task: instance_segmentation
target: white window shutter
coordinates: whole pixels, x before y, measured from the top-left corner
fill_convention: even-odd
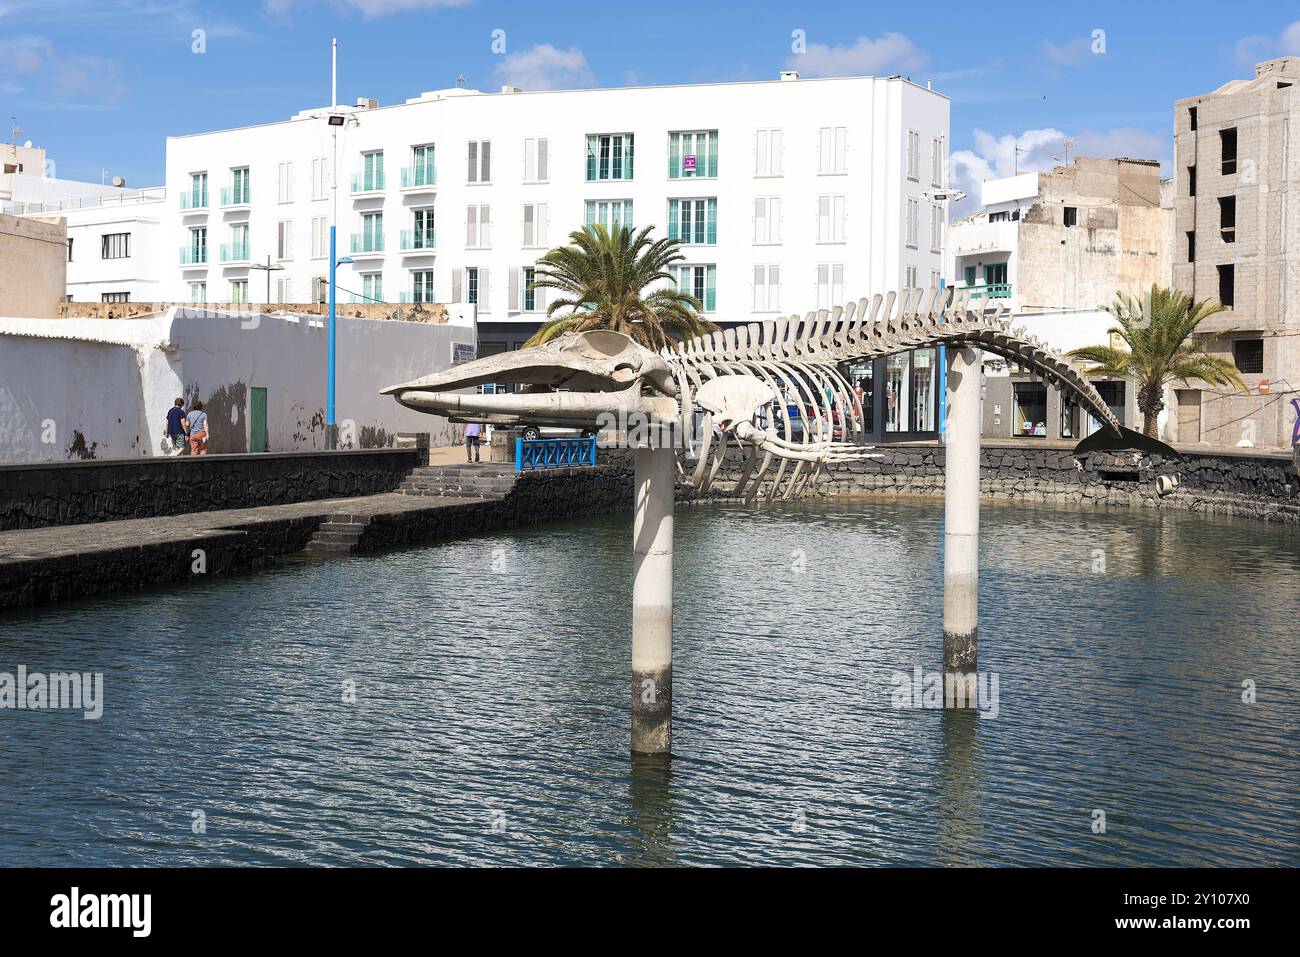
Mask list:
[[[771,241],[778,243],[782,242],[782,203],[780,198],[771,198],[768,202],[768,207],[767,211]]]
[[[452,269],[452,295],[451,299],[453,303],[463,303],[464,299],[463,290],[463,269],[459,268]]]
[[[535,311],[545,313],[546,309],[547,289],[544,287],[534,289],[534,303]],[[534,281],[540,278],[535,274]]]
[[[549,245],[549,204],[542,203],[538,206],[537,227],[539,230],[539,239],[538,243],[541,247]]]
[[[509,271],[508,286],[508,310],[513,313],[518,313],[521,309],[520,294],[520,276],[521,270],[517,267],[511,267]]]
[[[490,206],[485,204],[479,207],[480,235],[480,244],[485,248],[491,247],[491,223]]]
[[[544,182],[548,181],[549,142],[549,138],[541,138],[537,140],[537,176],[538,180]]]
[[[489,269],[485,268],[479,268],[478,273],[478,303],[480,312],[486,312],[490,310],[490,288]]]

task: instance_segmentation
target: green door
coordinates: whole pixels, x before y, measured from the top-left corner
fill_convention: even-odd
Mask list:
[[[249,452],[267,452],[267,388],[255,387],[252,390],[250,408],[250,429]]]

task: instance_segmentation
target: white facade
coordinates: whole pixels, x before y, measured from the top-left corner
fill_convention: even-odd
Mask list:
[[[657,236],[690,223],[686,281],[697,284],[714,321],[734,322],[834,305],[876,290],[937,283],[943,270],[944,211],[924,196],[946,178],[949,108],[947,98],[899,78],[848,78],[546,92],[442,90],[390,107],[341,107],[355,121],[338,128],[338,256],[354,259],[338,269],[339,301],[476,301],[482,340],[516,346],[545,314],[545,295],[526,296],[526,268],[599,211],[608,220],[631,211],[632,226],[654,225]],[[324,107],[279,123],[168,139],[162,246],[168,247],[161,296],[176,301],[265,301],[265,279],[252,262],[280,264],[271,288],[273,301],[313,301],[328,274],[331,132]],[[589,150],[595,150],[594,177],[589,178]],[[432,214],[433,237],[423,232]]]

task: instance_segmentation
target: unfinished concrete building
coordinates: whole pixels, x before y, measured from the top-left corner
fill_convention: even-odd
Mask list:
[[[1234,361],[1251,393],[1198,383],[1177,390],[1174,406],[1178,441],[1228,445],[1291,446],[1300,430],[1296,389],[1300,379],[1300,211],[1294,189],[1300,185],[1300,152],[1290,139],[1300,128],[1300,58],[1284,57],[1257,64],[1254,79],[1232,81],[1209,94],[1178,100],[1175,107],[1176,247],[1174,282],[1197,299],[1216,299],[1229,308],[1205,323],[1202,328],[1228,332],[1210,350]]]

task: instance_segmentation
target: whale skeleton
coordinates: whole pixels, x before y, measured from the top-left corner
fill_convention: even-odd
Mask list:
[[[1044,343],[1004,319],[1005,303],[971,299],[965,290],[951,287],[894,291],[850,301],[846,306],[730,327],[652,351],[619,332],[569,333],[543,345],[478,359],[423,378],[381,390],[409,408],[449,417],[453,421],[505,425],[532,424],[597,430],[639,422],[672,437],[679,478],[702,492],[725,485],[732,496],[747,501],[797,497],[810,489],[824,473],[838,465],[879,456],[867,442],[869,428],[861,401],[839,368],[845,364],[928,347],[970,348],[997,355],[1058,387],[1102,423],[1103,428],[1076,446],[1076,452],[1135,447],[1177,456],[1169,447],[1124,428],[1085,374]],[[487,383],[522,385],[523,391],[482,395],[458,391]]]

